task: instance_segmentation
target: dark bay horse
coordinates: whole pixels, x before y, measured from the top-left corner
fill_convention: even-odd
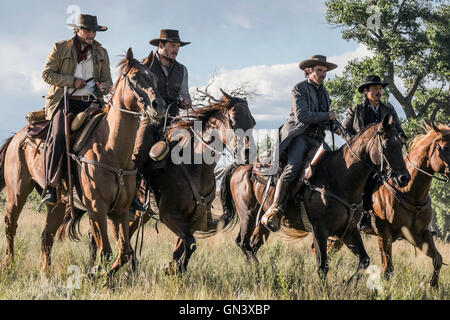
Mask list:
[[[128,261],[132,252],[129,240],[129,208],[136,192],[136,173],[131,157],[139,119],[149,107],[154,107],[162,115],[164,108],[164,101],[154,93],[155,79],[148,69],[133,58],[131,47],[120,64],[120,75],[113,89],[114,93],[106,116],[101,120],[86,144],[79,152],[73,164],[76,185],[82,201],[88,210],[91,229],[102,259],[112,257],[112,250],[108,239],[107,226],[107,219],[111,219],[113,226],[113,235],[119,243],[119,253],[108,274],[112,274]],[[4,263],[8,263],[14,258],[14,237],[16,233],[18,219],[29,193],[36,187],[44,188],[43,151],[31,143],[23,143],[26,133],[26,127],[16,134],[0,149],[1,181],[0,190],[6,186],[7,194],[5,226],[8,245]],[[42,237],[43,269],[47,270],[51,264],[51,251],[55,234],[59,228],[64,233],[65,227],[69,228],[71,238],[76,238],[76,227],[81,215],[65,215],[66,204],[64,199],[55,206],[47,206],[48,215]]]
[[[338,150],[331,152],[327,152],[317,166],[315,175],[309,180],[309,186],[302,189],[300,194],[303,201],[296,200],[296,196],[289,198],[286,208],[286,215],[284,219],[282,231],[291,237],[298,238],[306,236],[309,232],[313,232],[316,254],[319,276],[324,279],[328,271],[327,254],[327,237],[334,235],[340,238],[359,259],[357,270],[350,280],[358,280],[361,273],[369,264],[369,258],[365,250],[361,236],[356,227],[361,215],[362,193],[364,185],[373,167],[383,164],[385,170],[390,170],[391,177],[399,186],[405,186],[410,179],[409,174],[402,159],[402,145],[397,136],[397,132],[393,125],[393,118],[387,115],[381,123],[372,125],[356,136]],[[230,215],[237,211],[241,222],[241,229],[235,241],[249,259],[257,261],[256,254],[258,250],[268,236],[270,232],[260,224],[255,228],[256,218],[258,210],[263,198],[264,184],[252,180],[252,165],[230,167],[222,183],[222,204],[226,213]],[[274,190],[271,186],[263,210],[267,210],[272,202]]]
[[[382,269],[387,280],[392,276],[394,269],[392,258],[392,243],[401,239],[405,239],[415,246],[432,259],[434,270],[430,282],[431,287],[438,287],[438,279],[442,263],[442,258],[436,247],[429,227],[432,216],[432,210],[429,192],[434,175],[438,172],[446,176],[448,182],[450,175],[450,127],[443,125],[435,126],[432,122],[431,126],[425,125],[425,134],[420,135],[410,142],[410,151],[404,158],[405,165],[410,173],[411,179],[408,185],[402,188],[396,188],[390,183],[384,183],[372,194],[373,207],[375,215],[372,221],[373,229],[372,235],[377,235],[382,261]],[[339,240],[333,243],[332,248],[338,250],[343,245]]]
[[[183,155],[187,154],[188,163],[184,162],[180,163],[174,162],[174,148],[169,155],[164,169],[150,170],[148,174],[148,180],[154,193],[159,210],[160,219],[178,238],[176,242],[173,254],[173,258],[169,266],[170,271],[182,272],[186,270],[190,258],[196,248],[195,232],[204,238],[214,234],[220,226],[225,228],[232,219],[225,216],[213,217],[211,213],[211,204],[215,197],[216,183],[214,171],[222,150],[226,147],[235,156],[239,156],[242,161],[248,161],[245,153],[253,142],[250,129],[254,127],[255,121],[245,100],[230,96],[223,91],[223,100],[210,106],[195,109],[193,114],[174,123],[169,129],[169,138],[173,140],[177,136],[183,136],[183,140],[179,143],[188,142],[187,147],[183,149]],[[130,238],[139,225],[140,213],[130,225]],[[146,213],[142,217],[145,224],[150,218],[150,214]],[[212,157],[209,162],[201,156],[209,153]],[[200,132],[196,133],[195,125],[200,126]],[[200,155],[199,161],[194,161]]]

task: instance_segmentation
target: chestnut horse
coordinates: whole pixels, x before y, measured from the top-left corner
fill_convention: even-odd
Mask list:
[[[241,161],[248,161],[248,148],[253,142],[250,129],[254,127],[255,121],[250,111],[246,100],[230,96],[222,91],[224,100],[207,107],[197,108],[188,118],[177,121],[169,128],[169,138],[173,139],[184,132],[183,138],[184,142],[190,141],[182,151],[190,154],[188,158],[190,163],[174,163],[174,149],[168,157],[166,166],[162,169],[150,170],[148,174],[148,180],[154,193],[159,210],[160,219],[177,237],[172,260],[167,271],[181,272],[186,271],[189,260],[196,248],[195,232],[204,238],[213,235],[220,226],[224,228],[233,220],[227,216],[213,217],[211,213],[211,204],[215,197],[216,183],[214,172],[217,162],[220,158],[221,152],[225,146],[235,157],[240,156]],[[130,225],[130,237],[137,228],[139,223],[140,213]],[[197,163],[191,160],[208,153],[215,157],[212,162],[202,158]],[[150,219],[150,213],[143,213],[143,224]],[[201,132],[196,133],[195,127],[196,123],[200,125]],[[246,134],[240,136],[239,132]]]
[[[428,228],[432,217],[432,210],[429,192],[433,178],[438,178],[433,175],[438,172],[446,176],[447,182],[450,175],[450,127],[443,125],[435,126],[432,122],[431,126],[425,125],[426,133],[418,136],[410,142],[410,152],[403,158],[411,177],[409,184],[402,188],[396,188],[386,182],[377,189],[372,195],[373,207],[375,215],[372,220],[372,232],[368,234],[377,235],[382,261],[382,268],[385,278],[389,279],[392,275],[394,270],[392,259],[392,243],[404,238],[432,259],[434,270],[430,282],[431,287],[438,287],[438,279],[442,263],[442,258],[435,245],[432,234]],[[338,250],[343,245],[339,240],[333,243],[332,248]]]
[[[361,236],[356,227],[361,215],[363,187],[372,169],[383,162],[384,169],[390,170],[390,176],[399,186],[405,186],[410,178],[402,158],[402,145],[393,126],[393,119],[388,114],[381,123],[369,126],[362,132],[354,137],[338,150],[326,153],[316,167],[316,172],[305,187],[294,196],[288,199],[282,231],[293,238],[302,238],[312,231],[314,238],[317,262],[319,275],[323,280],[328,272],[327,251],[327,238],[333,235],[339,237],[359,259],[357,271],[348,281],[358,280],[363,270],[368,267],[370,261],[363,244]],[[222,183],[222,203],[224,210],[229,215],[237,210],[241,223],[241,229],[235,241],[248,258],[257,262],[256,253],[271,232],[259,224],[255,229],[258,209],[262,202],[265,185],[257,181],[252,181],[252,165],[235,167],[231,166]],[[274,190],[271,186],[263,210],[267,210],[272,202]]]
[[[84,147],[80,150],[72,164],[76,178],[75,182],[82,201],[88,210],[91,229],[100,252],[102,261],[111,257],[112,252],[107,233],[107,218],[113,222],[113,235],[119,243],[119,252],[107,275],[111,275],[130,259],[132,251],[129,241],[129,208],[136,192],[136,172],[131,158],[140,115],[144,116],[147,109],[151,106],[161,115],[164,110],[164,101],[155,95],[155,79],[148,69],[133,58],[131,47],[120,64],[120,75],[113,89],[114,93],[106,116],[101,120]],[[14,259],[14,237],[16,233],[18,218],[29,194],[35,187],[39,189],[44,187],[43,151],[28,143],[22,144],[26,134],[25,127],[11,138],[0,150],[1,176],[5,184],[0,185],[0,191],[5,185],[7,190],[6,215],[5,219],[7,244],[8,243],[5,260],[6,264]],[[70,215],[65,217],[66,200],[64,199],[55,206],[47,206],[46,226],[42,234],[43,269],[47,271],[51,264],[51,251],[55,234],[61,225],[60,231],[64,233],[65,227],[69,225],[71,238],[77,238],[75,227],[81,216]]]

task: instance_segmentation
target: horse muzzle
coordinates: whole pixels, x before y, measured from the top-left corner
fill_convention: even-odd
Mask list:
[[[411,178],[411,177],[408,171],[405,169],[406,170],[401,170],[396,172],[396,174],[391,175],[391,178],[395,184],[399,187],[405,187],[409,182]]]

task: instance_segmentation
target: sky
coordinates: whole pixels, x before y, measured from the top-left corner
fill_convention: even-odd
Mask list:
[[[219,87],[229,91],[244,83],[257,95],[249,101],[249,107],[257,122],[256,128],[272,129],[281,125],[288,118],[290,107],[289,93],[293,86],[304,79],[303,73],[298,67],[298,62],[316,54],[326,55],[329,61],[336,63],[340,67],[329,73],[330,77],[340,73],[349,60],[364,57],[371,54],[365,47],[355,42],[343,40],[339,30],[326,23],[324,1],[312,0],[274,0],[220,1],[215,0],[155,1],[151,0],[107,1],[69,1],[55,0],[45,1],[1,0],[0,5],[0,112],[0,141],[18,131],[26,124],[24,118],[27,112],[41,109],[44,105],[44,96],[49,87],[42,79],[41,73],[53,43],[73,36],[72,30],[67,27],[65,23],[72,23],[78,12],[97,15],[99,24],[109,27],[106,32],[98,32],[96,38],[109,52],[113,80],[116,76],[114,67],[128,48],[132,48],[136,58],[142,59],[157,47],[149,45],[149,40],[159,37],[160,29],[179,29],[181,41],[188,41],[192,43],[181,48],[177,60],[186,66],[189,72],[189,87],[192,92],[208,84],[213,74],[216,80],[211,92],[217,97]]]

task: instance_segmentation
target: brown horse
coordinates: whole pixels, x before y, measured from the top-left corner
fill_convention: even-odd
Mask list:
[[[114,92],[107,115],[101,120],[84,147],[78,153],[73,164],[75,178],[75,185],[82,201],[88,210],[91,229],[103,260],[111,258],[112,252],[107,233],[107,218],[112,221],[114,238],[119,242],[119,252],[117,258],[110,268],[108,275],[112,274],[128,261],[132,252],[128,235],[129,208],[136,191],[136,173],[131,157],[139,119],[151,105],[162,115],[164,108],[164,101],[155,95],[155,79],[148,69],[133,58],[131,47],[120,64],[120,76],[113,88]],[[5,263],[9,263],[14,258],[14,237],[16,232],[18,219],[27,197],[34,187],[40,189],[44,186],[43,151],[32,144],[23,143],[26,133],[25,128],[20,131],[2,147],[0,154],[1,175],[6,184],[0,186],[0,191],[5,185],[7,189],[6,216],[5,220],[6,228],[7,248]],[[47,206],[48,215],[42,237],[43,269],[47,270],[51,264],[51,251],[55,234],[60,226],[62,233],[68,225],[70,238],[77,238],[75,227],[81,216],[69,215],[64,220],[66,204],[64,200],[53,206]]]
[[[196,248],[195,231],[205,238],[216,233],[219,226],[224,228],[233,220],[226,216],[213,217],[210,210],[212,202],[215,197],[216,182],[214,172],[217,162],[224,147],[231,151],[234,156],[241,156],[241,161],[248,161],[248,146],[252,144],[251,131],[255,124],[255,120],[251,114],[246,101],[242,99],[230,96],[223,92],[223,101],[207,107],[197,108],[188,118],[177,121],[170,127],[169,136],[173,139],[180,131],[185,133],[183,138],[190,142],[183,151],[191,155],[186,158],[191,163],[174,163],[174,150],[168,158],[166,166],[162,169],[149,170],[148,178],[158,206],[160,220],[173,232],[178,236],[173,253],[173,259],[169,266],[170,271],[182,272],[186,270],[190,257]],[[140,214],[130,225],[130,237],[138,227]],[[216,158],[209,161],[200,157],[200,161],[194,162],[196,157],[209,153]],[[150,213],[145,213],[142,218],[144,223],[150,219]],[[201,126],[201,132],[195,134],[195,123]],[[239,131],[248,135],[240,135]]]
[[[431,287],[438,287],[438,279],[442,263],[442,258],[436,247],[431,233],[428,228],[432,217],[432,210],[429,192],[434,174],[438,172],[445,175],[448,181],[450,174],[450,127],[443,125],[436,126],[432,124],[431,126],[425,125],[426,133],[418,136],[410,142],[410,152],[403,158],[411,177],[409,184],[402,188],[395,188],[389,183],[385,183],[372,194],[373,207],[375,215],[372,221],[373,229],[372,235],[377,235],[382,261],[382,269],[387,280],[392,276],[394,269],[392,259],[392,243],[401,239],[405,239],[415,246],[432,259],[434,270],[430,282]],[[333,243],[332,248],[338,250],[343,245],[339,240]]]
[[[362,190],[372,168],[384,162],[384,168],[389,169],[392,179],[400,186],[406,185],[410,178],[402,159],[401,149],[402,145],[393,126],[393,120],[391,116],[386,116],[380,124],[371,125],[338,150],[331,152],[327,152],[317,166],[316,172],[306,187],[294,196],[289,198],[286,208],[286,215],[283,222],[285,228],[281,230],[291,237],[298,238],[306,236],[309,232],[313,232],[316,254],[319,276],[324,279],[328,271],[327,254],[326,250],[328,237],[334,235],[342,239],[349,248],[359,259],[359,264],[356,272],[349,281],[358,280],[362,272],[369,264],[369,258],[365,250],[361,236],[356,227],[361,215],[362,197]],[[235,241],[248,258],[257,262],[256,255],[257,251],[269,235],[269,231],[260,225],[255,228],[258,210],[263,200],[264,184],[252,179],[252,165],[236,167],[230,167],[222,183],[222,204],[226,213],[237,211],[241,222],[241,229]],[[267,199],[262,210],[267,210],[273,198],[274,188],[270,187]]]

